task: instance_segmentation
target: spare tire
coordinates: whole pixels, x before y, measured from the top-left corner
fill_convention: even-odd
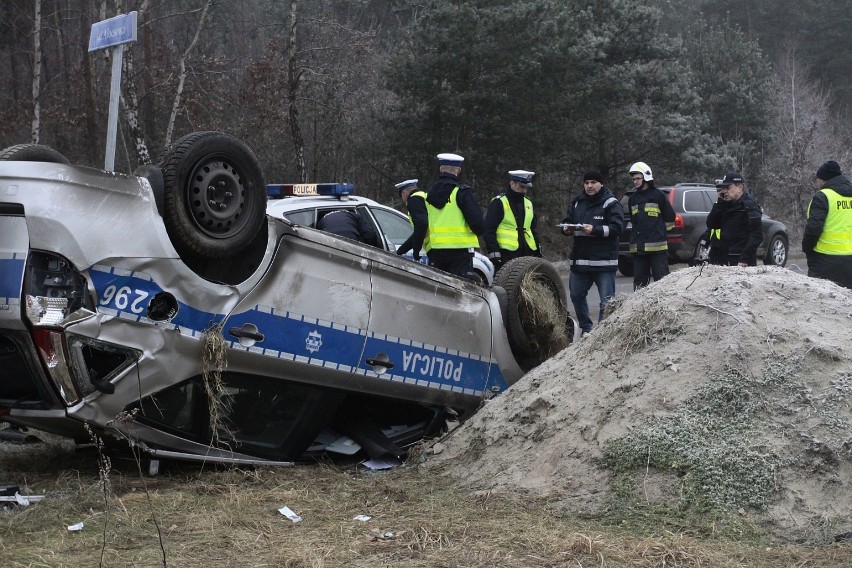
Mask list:
[[[69,164],[68,159],[59,152],[47,146],[36,144],[18,144],[0,151],[0,160],[15,161],[27,161],[44,162],[64,164]]]
[[[536,366],[568,345],[574,337],[574,327],[567,324],[573,322],[568,316],[566,291],[561,277],[554,266],[545,259],[527,256],[514,259],[503,265],[496,275],[495,284],[505,289],[508,299],[504,316],[509,342],[515,359],[525,371]],[[546,295],[540,298],[542,305],[533,305],[531,293],[536,290]]]
[[[184,260],[190,263],[213,259],[232,257],[253,243],[260,232],[266,225],[266,189],[264,176],[253,152],[239,140],[223,132],[196,132],[179,139],[165,153],[160,162],[164,184],[164,222],[173,245]]]

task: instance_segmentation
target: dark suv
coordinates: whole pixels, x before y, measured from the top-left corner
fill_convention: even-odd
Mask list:
[[[660,190],[667,195],[676,215],[674,228],[668,235],[669,263],[683,262],[696,263],[707,259],[709,235],[706,225],[706,218],[717,198],[715,185],[696,183],[680,183],[673,186],[661,187]],[[767,265],[785,266],[788,255],[788,235],[784,224],[762,215],[763,239],[756,255]],[[629,248],[631,225],[629,221],[629,211],[628,202],[631,191],[624,195],[621,200],[626,219],[625,229],[620,237],[618,267],[620,272],[626,276],[633,276],[633,264]]]

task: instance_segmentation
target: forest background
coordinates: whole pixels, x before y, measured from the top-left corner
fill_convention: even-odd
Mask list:
[[[139,19],[139,38],[124,51],[116,171],[131,172],[140,164],[152,163],[172,141],[194,130],[223,130],[245,141],[257,153],[269,183],[347,181],[357,184],[359,194],[401,207],[393,183],[416,177],[424,190],[436,174],[435,153],[456,152],[466,157],[463,177],[472,184],[481,205],[506,188],[507,169],[525,169],[537,172],[532,196],[542,228],[560,221],[586,170],[600,169],[617,195],[630,186],[627,167],[640,159],[652,166],[657,184],[711,182],[729,170],[740,170],[766,213],[787,223],[793,247],[798,244],[817,166],[831,158],[851,169],[849,116],[852,109],[852,2],[841,0],[3,0],[0,9],[0,147],[29,142],[52,146],[75,163],[98,167],[104,163],[111,63],[109,50],[86,52],[92,23],[135,9]],[[564,246],[555,229],[543,239],[548,257],[561,258]]]

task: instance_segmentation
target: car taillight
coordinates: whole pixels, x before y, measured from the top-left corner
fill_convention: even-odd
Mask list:
[[[32,335],[43,363],[55,387],[64,401],[70,406],[96,390],[111,394],[114,390],[111,380],[137,361],[140,355],[139,351],[99,340],[83,337],[64,331],[71,323],[93,316],[95,312],[94,296],[89,292],[87,280],[66,258],[50,253],[34,251],[29,255],[25,285],[25,312],[27,319],[33,327]]]
[[[675,216],[674,225],[674,229],[678,229],[683,230],[685,226],[682,216],[680,214],[676,214]]]
[[[25,283],[25,314],[32,326],[62,326],[70,322],[92,316],[95,309],[94,299],[89,292],[86,279],[68,260],[58,255],[33,250],[28,259]]]
[[[63,344],[63,332],[47,329],[34,329],[32,335],[41,358],[50,376],[60,395],[67,405],[72,405],[79,401],[81,397],[75,386],[71,370],[68,364]]]

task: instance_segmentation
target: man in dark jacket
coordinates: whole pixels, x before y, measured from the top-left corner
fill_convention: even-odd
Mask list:
[[[598,322],[603,321],[605,307],[615,294],[615,273],[617,266],[619,237],[624,227],[623,208],[610,190],[603,183],[602,173],[590,170],[584,174],[584,191],[571,202],[566,218],[562,222],[564,235],[574,235],[574,242],[570,257],[569,291],[577,319],[584,333],[591,332],[592,324],[586,295],[594,283],[597,288],[600,299]]]
[[[345,210],[338,210],[327,213],[317,222],[316,228],[323,231],[331,233],[367,244],[377,247],[380,247],[378,236],[375,230],[369,222],[360,214],[354,210],[347,209]]]
[[[537,231],[537,218],[534,214],[532,201],[525,196],[532,185],[533,172],[524,170],[509,170],[509,190],[493,198],[488,207],[484,222],[484,239],[488,254],[496,270],[508,261],[521,256],[542,256]]]
[[[819,189],[810,202],[807,213],[807,221],[802,242],[802,248],[808,259],[808,276],[827,279],[852,290],[852,183],[842,172],[839,164],[833,160],[825,163],[818,170],[816,176]]]
[[[479,246],[478,235],[483,233],[483,215],[470,186],[463,184],[459,178],[464,158],[456,154],[442,153],[437,156],[439,163],[439,176],[435,183],[428,188],[426,202],[428,217],[428,241],[425,247],[432,266],[462,277],[475,280],[472,262],[475,248]]]
[[[409,219],[413,227],[413,232],[396,250],[397,255],[403,255],[411,250],[414,260],[419,261],[421,252],[428,233],[428,216],[425,202],[426,192],[417,189],[418,179],[409,179],[395,185],[407,210]]]
[[[762,240],[762,210],[756,202],[745,190],[745,180],[739,172],[730,172],[716,184],[718,198],[707,217],[706,224],[710,232],[710,245],[709,260],[711,264],[743,267],[756,265],[756,251]]]
[[[631,166],[629,172],[633,181],[634,192],[630,196],[628,202],[628,212],[631,223],[630,242],[630,251],[632,256],[634,272],[634,290],[648,285],[653,274],[654,282],[669,274],[668,257],[668,233],[674,227],[675,213],[665,194],[655,187],[651,168],[645,162],[637,162]]]

